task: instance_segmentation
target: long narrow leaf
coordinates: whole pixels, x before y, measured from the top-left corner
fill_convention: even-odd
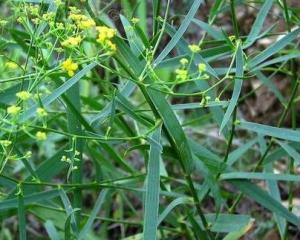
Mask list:
[[[187,29],[193,19],[193,18],[196,13],[202,2],[202,0],[195,0],[192,5],[189,11],[185,17],[181,25],[170,41],[164,49],[155,60],[153,64],[158,65],[161,61],[165,59],[165,58],[172,50],[176,45]]]
[[[232,96],[228,107],[226,111],[220,127],[220,132],[222,132],[222,131],[229,121],[232,114],[237,104],[242,87],[243,80],[242,82],[243,74],[243,67],[244,63],[243,58],[243,54],[241,46],[239,45],[237,49],[236,58],[236,77],[234,81],[234,87]]]
[[[153,240],[157,239],[158,216],[159,208],[159,203],[160,181],[160,160],[162,148],[160,144],[161,132],[160,126],[153,134],[151,138],[150,144],[149,163],[148,161],[146,184],[145,188],[146,190],[145,196],[144,217],[144,231],[143,233],[144,239],[153,239]]]

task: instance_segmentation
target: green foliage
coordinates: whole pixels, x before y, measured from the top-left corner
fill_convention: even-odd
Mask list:
[[[297,65],[300,27],[296,10],[286,0],[253,2],[229,0],[203,1],[184,1],[183,9],[176,8],[171,1],[127,1],[6,0],[0,2],[0,86],[0,239],[147,239],[217,239],[234,240],[252,234],[256,240],[271,229],[282,239],[291,239],[295,231],[300,231],[300,218],[294,212],[294,188],[300,181],[295,169],[300,163],[300,134],[297,129],[297,109],[299,80]],[[247,101],[260,93],[261,87],[271,93],[279,107],[276,117],[262,123],[248,117]],[[255,8],[255,18],[247,33],[243,28],[237,9]],[[287,85],[283,90],[274,80],[280,77],[286,79]],[[278,21],[269,22],[274,10],[279,14]],[[258,87],[247,91],[252,82],[258,83]],[[207,15],[199,18],[204,8]],[[278,31],[284,25],[287,31]],[[263,39],[268,39],[268,44],[263,44]]]

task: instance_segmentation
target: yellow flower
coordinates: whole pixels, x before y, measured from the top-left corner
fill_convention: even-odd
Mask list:
[[[32,94],[30,92],[26,91],[22,91],[17,93],[16,92],[16,96],[22,100],[25,101],[31,98]]]
[[[176,72],[176,79],[183,81],[187,80],[188,76],[188,71],[183,69],[176,69],[175,74]]]
[[[194,45],[190,45],[188,46],[192,53],[198,53],[201,49],[198,45],[192,44]]]
[[[232,36],[229,36],[230,41],[234,41],[235,40],[235,36],[234,35],[230,35]]]
[[[113,38],[116,34],[116,30],[105,26],[100,26],[96,28],[99,34],[100,36],[101,34],[101,37],[108,39],[109,39]]]
[[[38,18],[33,18],[31,19],[34,24],[37,25],[41,23],[41,20]]]
[[[55,15],[57,15],[53,12],[50,12],[46,13],[42,15],[42,19],[47,22],[51,22],[55,19]]]
[[[57,25],[56,26],[57,30],[64,30],[64,28],[65,28],[63,23],[59,22],[55,24]]]
[[[80,13],[80,10],[76,7],[70,6],[69,9],[71,13],[72,14],[76,14]]]
[[[69,58],[63,62],[62,65],[63,70],[65,70],[68,74],[70,77],[74,76],[75,71],[78,69],[78,64],[74,63],[71,58]]]
[[[71,48],[74,47],[78,46],[81,42],[82,40],[83,39],[79,36],[75,37],[70,37],[61,43],[62,46]]]
[[[48,115],[48,114],[44,108],[39,107],[39,109],[38,107],[36,111],[39,117],[44,117]]]
[[[107,41],[106,46],[107,44],[107,46],[111,52],[115,52],[117,49],[115,44],[110,41]]]
[[[7,108],[7,113],[12,115],[16,115],[21,111],[21,107],[14,105],[11,106]]]
[[[138,18],[133,17],[131,20],[131,21],[134,25],[140,22],[140,19]]]
[[[27,151],[24,156],[24,158],[30,158],[32,156],[32,152],[31,151]]]
[[[199,73],[205,72],[206,70],[206,65],[204,63],[200,63],[199,65],[198,63],[198,69]]]
[[[35,5],[29,5],[29,7],[27,9],[30,14],[34,16],[38,16],[39,14],[39,10],[40,12],[39,6]]]
[[[98,37],[97,42],[102,43],[100,44],[105,44],[107,41],[112,39],[116,34],[116,30],[105,26],[101,26],[96,28],[99,34]]]
[[[7,147],[13,143],[9,140],[0,140],[0,145],[4,145],[2,146]]]
[[[70,19],[74,21],[78,21],[82,20],[84,15],[75,13],[71,13],[69,16]]]
[[[6,67],[12,70],[14,70],[18,68],[18,66],[15,62],[9,61],[11,62],[7,62],[5,65]]]
[[[104,48],[108,48],[109,51],[114,52],[117,50],[116,45],[111,41],[112,39],[116,34],[116,30],[105,26],[101,26],[96,28],[98,32],[98,35],[97,42],[101,44]]]
[[[180,64],[184,66],[188,64],[189,61],[187,60],[189,59],[183,58],[181,59],[180,60]]]
[[[47,139],[47,134],[44,132],[38,131],[35,136],[37,137],[35,138],[39,141],[43,141]]]
[[[97,25],[96,24],[94,20],[82,14],[77,13],[77,11],[74,11],[76,12],[70,14],[69,17],[72,21],[73,20],[79,29],[85,30],[93,27]]]
[[[80,21],[79,20],[77,24],[80,29],[84,30],[92,28],[96,26],[95,21],[91,19],[87,18],[85,19]]]

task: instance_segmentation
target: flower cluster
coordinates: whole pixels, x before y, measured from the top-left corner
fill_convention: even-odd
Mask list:
[[[83,39],[79,36],[75,37],[70,37],[65,40],[60,44],[64,47],[66,47],[71,48],[79,46],[82,40]]]
[[[96,26],[96,24],[94,20],[80,13],[80,12],[81,11],[74,7],[70,7],[70,12],[71,10],[69,17],[76,25],[80,30],[87,30],[92,28]]]
[[[187,60],[189,59],[183,58],[180,61],[181,67],[175,70],[176,78],[176,80],[181,81],[186,81],[188,78],[188,71],[186,67],[189,61]]]
[[[75,72],[78,68],[78,64],[73,62],[71,58],[69,58],[63,62],[62,65],[63,70],[67,72],[70,77],[74,76]]]
[[[30,92],[26,91],[23,91],[16,93],[16,96],[20,99],[24,101],[26,101],[30,99],[32,95]]]
[[[206,73],[206,64],[204,63],[199,63],[198,66],[198,73],[195,73],[191,75],[189,75],[189,62],[192,61],[192,58],[190,61],[186,58],[182,58],[181,60],[180,58],[180,67],[175,70],[176,80],[180,82],[186,81],[189,79],[206,79],[209,77]],[[196,48],[196,46],[194,50],[198,50]]]
[[[199,53],[201,49],[198,45],[194,44],[188,46],[191,52],[194,53]]]
[[[116,30],[105,26],[98,26],[100,27],[96,27],[97,31],[98,31],[98,35],[97,42],[101,44],[104,48],[108,48],[110,51],[115,52],[116,50],[116,45],[112,42],[112,38],[116,35]]]
[[[11,106],[7,108],[7,113],[11,115],[16,115],[21,111],[21,107],[14,105]]]
[[[3,147],[7,147],[12,144],[12,141],[8,140],[0,140],[0,145],[5,146]]]
[[[198,69],[199,73],[202,73],[206,71],[206,65],[204,63],[200,63],[199,65],[198,63]]]
[[[188,71],[185,69],[176,69],[175,71],[176,75],[176,79],[180,81],[184,81],[187,80],[188,76]]]
[[[45,132],[39,131],[38,131],[35,136],[38,141],[43,141],[47,139],[47,134]]]
[[[209,77],[210,76],[206,73],[207,71],[207,69],[206,64],[202,63],[200,63],[199,62],[198,67],[199,78],[204,79],[208,79]]]
[[[43,108],[39,107],[39,109],[38,107],[36,111],[38,116],[41,117],[46,117],[48,115],[47,111]]]

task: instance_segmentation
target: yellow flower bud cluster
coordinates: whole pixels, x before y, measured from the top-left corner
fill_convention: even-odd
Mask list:
[[[16,115],[21,111],[21,107],[14,105],[11,106],[7,108],[7,113],[11,115]]]
[[[75,37],[70,37],[63,41],[61,44],[63,47],[73,48],[79,46],[82,40],[83,39],[79,36]]]
[[[96,28],[98,32],[98,36],[97,41],[99,43],[104,47],[109,49],[110,51],[115,52],[116,50],[116,45],[112,42],[112,38],[116,35],[116,30],[105,26],[100,26]]]
[[[30,99],[32,95],[30,92],[26,91],[20,91],[22,92],[17,92],[16,95],[18,98],[24,101],[26,101]]]
[[[189,60],[185,58],[184,58],[180,59],[180,61],[181,67],[175,70],[176,78],[176,80],[181,81],[186,81],[188,78],[188,69],[187,71],[186,67],[189,62]]]
[[[39,109],[38,107],[36,111],[38,116],[41,117],[46,117],[48,115],[47,111],[43,108],[39,107]]]
[[[38,131],[35,136],[38,141],[43,141],[47,139],[47,134],[45,132],[39,131]]]
[[[94,20],[82,14],[81,14],[79,10],[75,8],[70,8],[71,12],[69,16],[69,20],[70,18],[76,25],[79,29],[84,30],[86,30],[95,27],[96,25]]]
[[[7,147],[12,144],[12,141],[8,140],[0,140],[0,145],[5,146],[3,147]]]
[[[78,64],[73,62],[71,58],[69,58],[63,62],[62,65],[62,69],[67,72],[70,77],[74,76],[75,72],[78,68]]]
[[[191,52],[194,53],[199,53],[201,49],[198,45],[194,44],[188,46]]]

